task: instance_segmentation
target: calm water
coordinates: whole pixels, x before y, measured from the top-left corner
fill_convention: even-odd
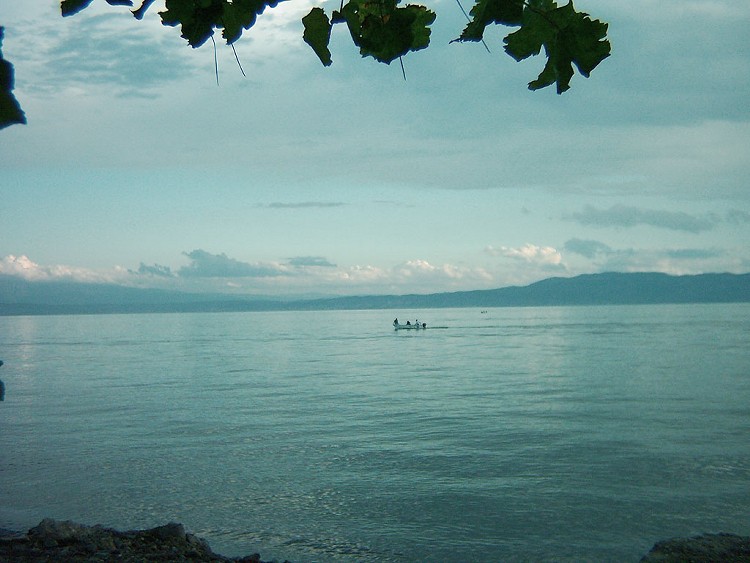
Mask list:
[[[178,520],[225,556],[260,552],[265,559],[304,561],[440,561],[559,560],[637,561],[659,538],[713,531],[750,534],[750,304],[730,305],[583,307],[341,312],[0,317],[0,376],[8,388],[0,410],[0,528],[26,529],[47,516],[121,528],[144,528]],[[447,327],[419,332],[393,331],[389,325],[395,315]]]

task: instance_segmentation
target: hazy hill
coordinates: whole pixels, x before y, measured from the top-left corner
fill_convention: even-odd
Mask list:
[[[359,296],[285,301],[250,296],[240,297],[221,294],[192,294],[173,291],[133,288],[107,284],[91,284],[55,282],[32,282],[9,276],[0,276],[0,315],[102,313],[129,312],[246,311],[277,310],[392,309],[417,308],[533,306],[615,304],[708,303],[750,302],[750,274],[708,274],[685,276],[674,276],[658,273],[602,273],[566,278],[549,278],[526,286],[422,295]]]

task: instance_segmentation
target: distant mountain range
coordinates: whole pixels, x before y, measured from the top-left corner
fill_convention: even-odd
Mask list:
[[[412,309],[419,308],[537,306],[682,303],[717,303],[750,302],[750,274],[710,274],[675,276],[659,273],[603,273],[582,275],[570,278],[550,278],[522,287],[513,286],[497,289],[428,294],[358,296],[287,300],[220,294],[198,294],[164,290],[132,288],[110,284],[90,284],[67,282],[31,282],[15,277],[0,275],[0,315],[79,314],[155,312],[198,312],[300,310]]]

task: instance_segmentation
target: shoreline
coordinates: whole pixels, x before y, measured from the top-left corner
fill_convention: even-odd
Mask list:
[[[25,533],[0,529],[0,561],[23,563],[47,563],[53,561],[64,561],[68,563],[89,563],[114,561],[129,563],[140,563],[144,561],[158,561],[208,563],[272,563],[262,561],[258,553],[237,557],[226,557],[212,551],[207,541],[187,531],[182,524],[173,522],[150,529],[122,531],[97,525],[90,526],[69,521],[63,521],[46,518]]]
[[[173,522],[150,529],[122,531],[97,525],[92,526],[46,518],[26,533],[0,529],[0,560],[19,563],[44,563],[61,560],[71,563],[102,563],[114,560],[127,563],[139,563],[145,560],[202,563],[275,563],[262,561],[260,554],[256,553],[247,556],[227,557],[213,552],[207,541],[187,531],[182,524]],[[727,563],[750,563],[750,537],[726,533],[716,533],[684,538],[677,538],[659,541],[640,559],[640,563],[706,563],[720,561]]]

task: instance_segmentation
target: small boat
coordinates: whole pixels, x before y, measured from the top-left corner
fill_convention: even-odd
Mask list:
[[[417,321],[413,324],[408,320],[406,324],[402,324],[398,322],[398,318],[393,321],[394,330],[413,330],[426,329],[427,327],[426,323],[421,323]]]

